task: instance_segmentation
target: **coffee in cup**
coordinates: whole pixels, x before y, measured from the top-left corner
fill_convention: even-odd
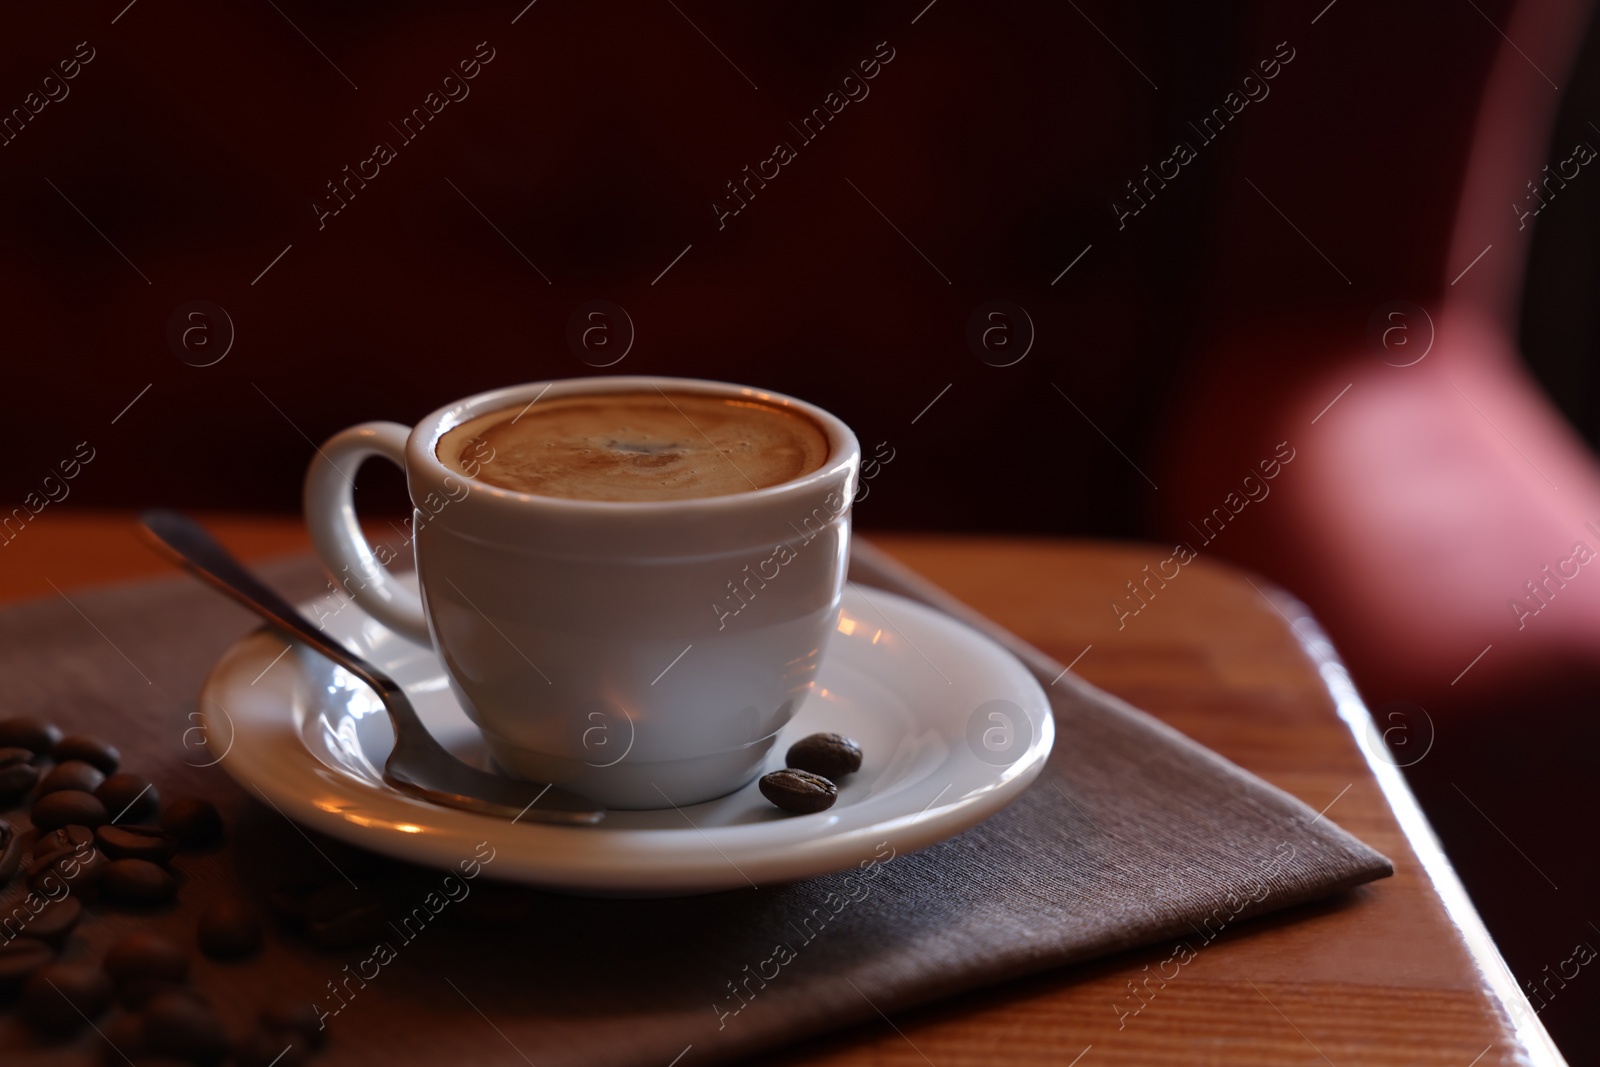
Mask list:
[[[559,396],[479,416],[448,431],[436,446],[439,460],[464,474],[500,488],[537,495],[596,501],[660,501],[722,496],[775,486],[818,470],[828,457],[828,442],[822,428],[804,414],[758,400],[652,391],[648,392]]]

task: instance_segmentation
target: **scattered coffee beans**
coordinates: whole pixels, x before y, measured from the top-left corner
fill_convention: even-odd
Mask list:
[[[24,717],[0,718],[0,748],[24,748],[36,755],[46,755],[62,737],[61,731],[52,725]]]
[[[858,744],[851,739],[836,733],[816,733],[803,738],[790,747],[786,756],[787,767],[810,772],[834,780],[859,770],[862,762],[862,752]]]
[[[50,1036],[63,1037],[77,1032],[106,1011],[112,1004],[113,988],[110,979],[102,968],[93,963],[51,963],[38,969],[27,979],[22,991],[21,1004],[23,1018],[33,1027]]]
[[[111,947],[104,957],[103,965],[115,984],[119,989],[136,981],[152,979],[181,983],[187,979],[190,965],[189,957],[180,946],[165,938],[149,932],[141,931],[126,936]]]
[[[0,748],[0,802],[10,803],[26,794],[39,780],[39,769],[34,762],[35,755],[30,749],[21,747]]]
[[[34,802],[30,813],[35,828],[41,831],[49,831],[68,825],[95,827],[107,821],[108,817],[105,807],[92,793],[71,789],[64,789],[41,797]]]
[[[145,930],[126,936],[112,946],[99,964],[81,960],[56,962],[56,954],[85,914],[84,900],[99,898],[133,904],[158,904],[174,898],[179,877],[164,866],[182,848],[200,848],[221,842],[226,828],[216,807],[200,797],[178,798],[162,810],[156,790],[140,775],[118,771],[121,756],[114,746],[84,734],[65,737],[51,724],[24,718],[0,719],[0,806],[31,796],[32,843],[9,822],[0,818],[0,889],[25,868],[33,893],[11,912],[0,948],[0,999],[19,993],[20,1013],[27,1024],[48,1038],[67,1038],[101,1017],[116,1001],[128,1009],[96,1028],[105,1036],[104,1062],[216,1067],[231,1055],[239,1067],[303,1067],[325,1038],[316,1010],[304,1001],[277,1005],[263,1012],[259,1027],[235,1049],[213,1006],[187,985],[191,959],[179,944]],[[336,883],[280,894],[288,910],[304,921],[311,940],[328,947],[358,944],[379,933],[390,904],[384,895]],[[262,918],[243,898],[227,897],[211,903],[199,917],[195,935],[202,951],[218,960],[258,954],[266,939]],[[136,825],[160,811],[161,828]]]
[[[248,903],[236,898],[226,897],[212,902],[201,915],[197,932],[199,947],[210,957],[220,959],[235,959],[253,954],[261,949],[263,942],[263,927],[257,912]]]
[[[101,890],[107,898],[126,903],[139,904],[155,904],[170,901],[177,893],[177,880],[172,873],[158,864],[148,860],[127,858],[110,861],[106,866]]]
[[[70,761],[81,761],[89,763],[106,775],[115,773],[120,763],[120,752],[113,746],[86,735],[71,735],[58,740],[51,750],[51,756],[58,764]]]
[[[785,769],[764,775],[759,782],[759,789],[766,798],[782,810],[804,814],[820,812],[832,806],[837,796],[837,787],[828,778],[803,770]]]
[[[224,831],[223,821],[215,806],[203,799],[192,797],[180,797],[170,802],[162,813],[160,823],[162,828],[175,835],[182,847],[189,848],[203,847],[220,841]]]
[[[88,793],[94,793],[104,781],[105,777],[101,771],[91,764],[80,760],[69,760],[58,764],[45,776],[39,785],[37,797],[63,790],[76,790]]]
[[[94,843],[94,832],[87,827],[75,825],[68,825],[39,835],[33,846],[32,851],[35,867],[56,855],[77,851],[80,847]]]
[[[48,897],[56,898],[69,893],[82,896],[92,894],[104,877],[108,864],[104,856],[91,846],[70,852],[58,852],[32,862],[28,878],[30,888]]]
[[[94,839],[100,850],[113,859],[141,859],[164,864],[178,852],[178,842],[175,835],[156,828],[137,826],[118,826],[107,824],[95,830]]]
[[[138,822],[156,812],[159,806],[159,794],[149,782],[138,775],[126,772],[121,772],[111,775],[94,791],[115,821]]]

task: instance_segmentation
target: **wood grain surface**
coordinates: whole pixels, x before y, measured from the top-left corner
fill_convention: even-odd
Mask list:
[[[903,1014],[792,1050],[777,1062],[840,1065],[1135,1064],[1436,1064],[1454,1067],[1561,1062],[1525,1001],[1503,982],[1499,961],[1439,858],[1425,870],[1428,834],[1372,767],[1284,610],[1244,574],[1202,559],[1184,567],[1137,615],[1119,618],[1110,603],[1167,554],[1154,546],[966,537],[881,536],[872,542],[1094,683],[1130,701],[1332,818],[1395,861],[1396,876],[1337,900],[1254,921],[1226,932],[1163,985],[1142,983],[1171,952],[1165,945],[1059,971]],[[48,512],[0,551],[0,600],[52,596],[107,581],[169,572],[137,542],[131,515]],[[298,519],[202,516],[221,540],[250,561],[306,549],[308,543]],[[1135,1001],[1129,982],[1154,991]]]

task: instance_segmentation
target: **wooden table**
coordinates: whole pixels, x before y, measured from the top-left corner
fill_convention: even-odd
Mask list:
[[[1141,613],[1120,623],[1110,604],[1144,565],[1166,557],[1152,545],[900,535],[872,538],[878,545],[1096,684],[1132,702],[1307,803],[1393,859],[1397,875],[1337,901],[1252,922],[1227,933],[1150,1007],[1120,1030],[1113,1003],[1126,995],[1125,983],[1169,951],[1163,946],[1014,983],[865,1026],[793,1051],[781,1062],[842,1065],[1115,1064],[1438,1064],[1457,1067],[1564,1062],[1508,972],[1397,771],[1356,740],[1368,718],[1336,665],[1319,665],[1305,644],[1315,625],[1296,617],[1293,602],[1271,600],[1241,573],[1202,559],[1188,566]],[[50,510],[0,550],[0,601],[59,594],[88,585],[169,571],[134,538],[131,515]],[[248,560],[307,550],[308,540],[298,519],[204,515],[219,538]]]

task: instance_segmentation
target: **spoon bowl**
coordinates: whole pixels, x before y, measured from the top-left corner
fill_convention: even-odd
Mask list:
[[[441,746],[426,729],[400,686],[380,670],[320,631],[290,603],[259,580],[196,522],[177,512],[153,508],[140,514],[140,531],[153,549],[266,620],[287,638],[311,648],[341,666],[372,688],[386,709],[394,729],[395,742],[382,776],[389,785],[437,804],[510,819],[570,824],[592,824],[604,819],[605,810],[588,799],[552,784],[526,781],[489,773],[464,763]]]

